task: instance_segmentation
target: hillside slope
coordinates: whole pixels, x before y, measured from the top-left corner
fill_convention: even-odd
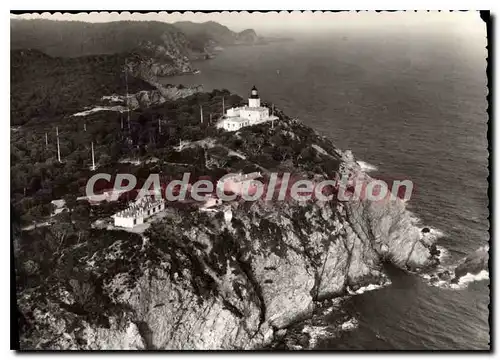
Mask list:
[[[22,317],[20,322],[22,347],[26,349],[252,349],[273,343],[293,323],[310,316],[320,300],[341,296],[364,285],[385,282],[382,263],[389,262],[402,269],[420,270],[437,262],[435,246],[422,240],[422,233],[402,201],[383,202],[355,201],[247,201],[237,199],[227,203],[217,212],[202,212],[169,204],[166,217],[152,224],[143,236],[119,231],[98,230],[79,222],[73,230],[67,228],[73,215],[62,214],[57,226],[21,232],[16,242],[17,253],[18,301]],[[207,174],[214,163],[223,173],[242,171],[256,166],[271,171],[290,171],[294,176],[312,179],[331,178],[340,172],[352,172],[357,177],[366,177],[354,160],[310,128],[278,111],[279,125],[264,124],[246,128],[239,133],[212,132],[212,141],[193,149],[186,149],[177,154],[180,168],[193,174]],[[155,164],[142,169],[148,173],[155,171]],[[196,100],[188,107],[198,109]],[[167,166],[173,171],[173,157]]]
[[[202,23],[198,23],[187,21],[179,22],[174,23],[172,24],[184,33],[190,42],[190,46],[193,50],[201,52],[206,51],[210,51],[216,46],[245,45],[250,45],[259,43],[264,40],[257,35],[253,29],[248,29],[238,33],[231,30],[227,27],[216,22],[210,21]]]
[[[188,41],[185,35],[175,27],[164,22],[146,21],[123,21],[104,23],[90,23],[74,21],[55,21],[43,19],[27,20],[11,19],[11,49],[36,49],[54,57],[79,57],[84,56],[133,52],[142,55],[156,65],[152,71],[157,76],[164,76],[192,71],[188,57],[189,53]]]
[[[42,119],[68,115],[80,111],[84,108],[96,103],[104,94],[108,95],[113,93],[126,94],[125,74],[123,70],[128,54],[98,55],[83,56],[75,58],[57,57],[52,57],[36,50],[13,50],[11,54],[11,125],[21,125],[35,118]],[[154,89],[154,87],[145,81],[129,75],[129,92],[133,93],[142,90]]]

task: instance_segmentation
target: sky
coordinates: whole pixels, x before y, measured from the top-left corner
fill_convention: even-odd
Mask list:
[[[441,28],[461,32],[486,33],[484,22],[480,18],[478,12],[433,12],[419,11],[379,12],[368,11],[362,12],[313,12],[309,11],[301,12],[295,11],[293,12],[272,12],[264,13],[256,12],[252,13],[244,12],[216,12],[212,13],[188,12],[182,13],[176,12],[169,14],[165,12],[155,12],[142,14],[125,12],[119,13],[98,12],[73,14],[50,13],[35,14],[11,15],[11,18],[43,18],[57,20],[75,20],[91,22],[104,22],[126,20],[149,20],[162,21],[170,23],[178,21],[191,21],[195,22],[216,21],[236,31],[252,28],[263,33],[281,33],[285,32],[318,31],[339,28],[358,28],[363,29],[400,27],[430,29]]]

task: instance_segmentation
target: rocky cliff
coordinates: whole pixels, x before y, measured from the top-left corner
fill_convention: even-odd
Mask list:
[[[24,19],[11,19],[11,49],[36,49],[54,57],[77,57],[95,55],[129,53],[135,53],[130,59],[129,66],[134,72],[142,77],[161,76],[167,76],[193,72],[190,60],[211,58],[217,46],[252,44],[259,43],[262,39],[258,37],[253,29],[248,29],[238,33],[232,31],[227,27],[212,21],[203,23],[183,22],[178,22],[172,25],[164,22],[148,21],[120,21],[105,23],[88,23],[77,21],[54,21],[43,19],[28,20]]]
[[[218,212],[203,212],[172,207],[168,209],[166,217],[154,223],[142,236],[122,231],[92,230],[88,240],[65,248],[50,264],[50,271],[43,270],[47,259],[25,256],[35,243],[29,233],[22,233],[17,240],[17,271],[24,285],[18,289],[18,305],[22,314],[20,322],[22,349],[255,349],[273,343],[292,324],[308,317],[321,301],[340,296],[369,283],[384,283],[383,262],[390,262],[404,270],[417,271],[438,263],[432,239],[423,241],[420,227],[400,200],[372,202],[368,201],[254,201],[236,200],[225,204]],[[334,173],[346,172],[370,181],[350,155],[335,148],[331,142],[300,123],[283,117],[278,127],[272,128],[267,124],[245,129],[248,134],[224,134],[209,143],[226,149],[232,141],[248,141],[256,134],[271,142],[279,137],[291,146],[302,148],[303,164],[308,153],[317,168],[315,175],[300,165],[288,165],[294,173],[321,179],[328,175],[322,171],[328,163]],[[255,146],[239,146],[239,157],[251,158],[250,150],[258,152]]]

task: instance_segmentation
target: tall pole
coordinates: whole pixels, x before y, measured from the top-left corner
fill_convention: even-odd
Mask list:
[[[225,112],[225,108],[224,95],[222,98],[222,116],[224,116]]]
[[[59,163],[61,163],[60,150],[60,144],[59,140],[58,127],[56,127],[56,131],[57,143],[58,159]]]
[[[130,132],[130,114],[129,99],[128,80],[128,68],[126,60],[125,62],[125,72],[126,90],[126,97],[127,113],[128,129]]]
[[[86,133],[87,128],[86,130],[86,124],[84,121],[84,130]]]
[[[202,125],[203,123],[203,114],[202,105],[200,105],[200,121]]]
[[[162,119],[158,118],[158,129],[160,135],[161,133],[161,120]]]
[[[212,123],[212,113],[210,113],[209,121],[209,125],[213,124]]]
[[[45,136],[46,151],[48,148],[48,136],[46,131]]]
[[[93,142],[91,143],[92,155],[92,171],[95,171],[95,162],[94,151]]]

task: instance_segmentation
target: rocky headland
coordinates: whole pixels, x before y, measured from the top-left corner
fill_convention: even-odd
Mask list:
[[[51,272],[45,282],[19,289],[18,300],[21,315],[21,342],[24,349],[255,349],[271,344],[286,332],[287,327],[310,316],[315,308],[324,300],[339,297],[368,284],[387,282],[382,265],[387,262],[407,271],[421,271],[438,263],[433,241],[422,241],[421,227],[407,210],[403,201],[372,202],[368,201],[265,201],[247,202],[240,200],[225,204],[221,211],[210,213],[189,210],[171,209],[167,217],[153,224],[142,236],[121,231],[93,230],[87,241],[66,247],[51,265]],[[299,122],[282,115],[280,125],[269,134],[266,125],[247,128],[244,139],[251,133],[269,143],[280,137],[294,147],[301,148],[305,164],[313,159],[317,172],[289,164],[289,171],[318,179],[347,171],[370,181],[350,154],[337,149],[330,141]],[[45,260],[26,257],[32,244],[27,244],[25,235],[18,238],[18,269],[26,279],[37,278]],[[210,143],[211,147],[224,146],[242,134],[223,134]],[[239,148],[240,156],[252,157],[246,145]]]

